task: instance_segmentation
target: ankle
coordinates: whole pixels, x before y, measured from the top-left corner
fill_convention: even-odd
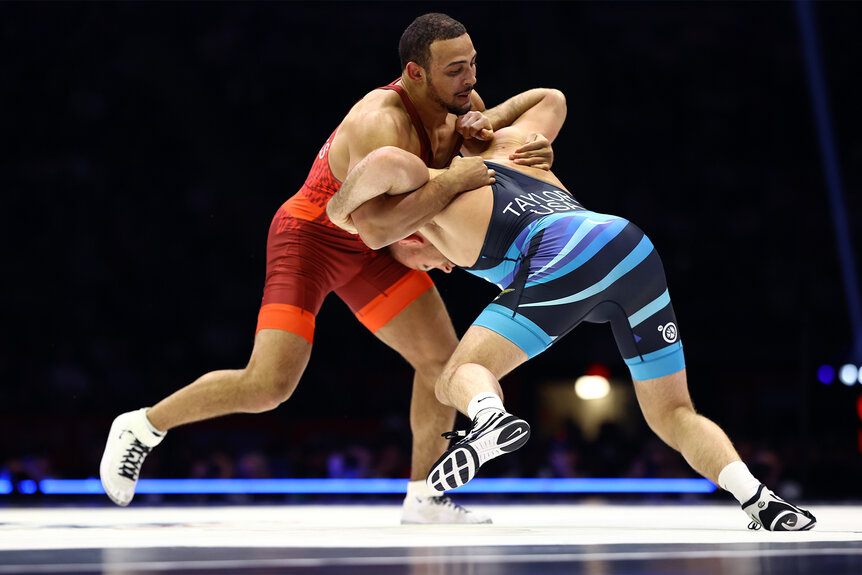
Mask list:
[[[467,416],[473,421],[480,412],[490,408],[505,411],[505,409],[501,399],[497,394],[490,392],[484,392],[473,397],[468,405],[467,412]]]
[[[718,482],[719,486],[729,492],[742,504],[751,499],[757,491],[761,484],[759,480],[753,476],[745,464],[741,461],[735,461],[725,466],[718,475]]]
[[[429,487],[428,486],[425,479],[422,480],[408,481],[406,495],[408,498],[412,497],[419,498],[436,497],[442,495],[441,493],[434,490]]]

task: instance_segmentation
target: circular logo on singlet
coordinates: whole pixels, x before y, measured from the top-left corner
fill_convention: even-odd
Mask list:
[[[663,326],[661,325],[658,326],[658,331],[662,332],[662,336],[664,340],[668,343],[672,343],[677,340],[678,334],[676,325],[672,322],[671,322]]]

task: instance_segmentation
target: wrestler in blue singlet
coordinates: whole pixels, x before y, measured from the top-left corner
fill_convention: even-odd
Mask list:
[[[625,219],[586,210],[565,190],[502,165],[486,162],[496,173],[496,182],[493,186],[493,211],[480,256],[467,271],[498,285],[503,291],[480,315],[473,324],[487,328],[510,340],[531,357],[540,353],[583,321],[598,323],[610,322],[619,349],[635,380],[641,381],[675,373],[685,367],[683,351],[660,257],[649,240],[639,228]]]

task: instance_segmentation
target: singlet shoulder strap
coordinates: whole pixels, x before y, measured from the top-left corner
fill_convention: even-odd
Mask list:
[[[391,83],[377,89],[386,89],[394,91],[400,96],[410,116],[418,135],[420,143],[420,156],[426,166],[430,166],[433,160],[430,141],[429,137],[420,118],[415,106],[405,91],[401,86],[396,84],[397,79]],[[456,149],[461,149],[459,145]]]

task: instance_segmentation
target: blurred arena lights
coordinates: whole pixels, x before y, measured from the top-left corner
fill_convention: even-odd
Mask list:
[[[588,366],[584,371],[584,375],[578,378],[575,383],[575,394],[581,399],[585,400],[600,399],[607,396],[610,391],[610,386],[609,382],[610,372],[609,368],[603,364],[596,363]]]
[[[136,490],[137,494],[383,494],[406,494],[407,479],[140,479]],[[717,488],[709,480],[698,478],[487,478],[477,479],[453,491],[461,493],[530,493],[535,494],[554,493],[713,493]],[[99,479],[46,479],[39,481],[24,480],[17,483],[18,493],[29,495],[40,493],[47,495],[99,495],[104,493]],[[11,481],[4,485],[0,480],[0,494],[12,493]]]
[[[36,481],[29,479],[18,482],[17,487],[18,491],[23,494],[28,494],[28,495],[36,493],[38,490],[38,486]]]
[[[829,385],[834,382],[836,374],[835,368],[830,365],[821,365],[817,371],[817,377],[820,382],[826,385]]]
[[[610,390],[610,386],[609,382],[605,377],[597,375],[585,375],[578,378],[575,383],[575,393],[580,399],[587,400],[599,399],[607,396]]]
[[[836,379],[846,386],[854,386],[857,382],[862,385],[862,365],[858,366],[854,364],[848,363],[837,367],[827,364],[820,365],[817,370],[816,375],[818,381],[823,384],[828,385],[832,384]]]
[[[859,368],[852,364],[846,364],[841,366],[839,373],[839,380],[844,384],[848,386],[854,385],[857,381],[859,377]]]

